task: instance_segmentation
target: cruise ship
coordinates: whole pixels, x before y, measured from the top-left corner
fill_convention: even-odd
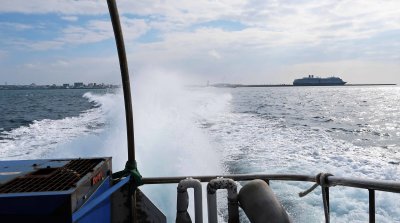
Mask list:
[[[294,86],[330,86],[345,85],[346,83],[341,78],[335,77],[322,78],[320,77],[314,77],[314,75],[308,75],[310,76],[299,79],[295,79],[293,83]]]

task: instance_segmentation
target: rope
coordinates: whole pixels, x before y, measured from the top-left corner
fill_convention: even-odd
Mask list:
[[[131,178],[131,182],[132,180],[136,189],[139,186],[143,185],[142,178],[142,177],[137,168],[137,164],[136,161],[127,161],[124,170],[114,173],[112,175],[113,180],[118,180],[124,177],[130,176]]]
[[[128,160],[125,165],[125,169],[121,171],[117,172],[113,174],[112,175],[113,180],[117,181],[124,177],[130,177],[130,182],[128,186],[129,200],[128,198],[129,210],[133,210],[134,206],[133,208],[132,198],[138,186],[139,186],[143,185],[142,178],[142,177],[137,168],[137,164],[135,160],[132,161]],[[132,211],[129,211],[129,219],[133,219],[134,216]]]
[[[311,187],[305,191],[303,192],[301,192],[299,193],[299,197],[303,197],[310,193],[311,192],[319,186],[317,183],[315,184]]]
[[[333,176],[332,174],[328,173],[320,173],[316,175],[315,179],[316,183],[311,187],[305,191],[299,193],[299,196],[302,197],[306,196],[308,194],[314,190],[319,186],[321,186],[322,193],[322,197],[324,209],[325,221],[326,223],[330,223],[330,213],[328,201],[328,194],[326,190],[329,186],[327,179],[329,176]]]

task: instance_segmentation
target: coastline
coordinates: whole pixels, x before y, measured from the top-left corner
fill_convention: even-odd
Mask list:
[[[243,88],[248,87],[246,88],[257,87],[306,87],[315,86],[319,87],[330,86],[340,87],[361,86],[397,86],[397,84],[355,84],[335,85],[297,85],[287,84],[267,85],[252,85],[234,84],[216,84],[212,85],[208,85],[212,87],[225,88],[236,88],[240,87]]]
[[[19,86],[0,86],[0,90],[65,90],[84,89],[115,89],[121,87],[119,86],[105,86],[87,87],[71,87],[67,88],[59,87],[37,87]]]

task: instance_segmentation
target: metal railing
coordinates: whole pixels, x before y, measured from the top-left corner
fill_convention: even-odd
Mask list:
[[[188,179],[195,179],[201,182],[209,182],[214,179],[221,178],[228,178],[237,181],[248,181],[256,179],[264,180],[268,182],[273,180],[276,181],[289,181],[312,182],[316,184],[312,188],[302,195],[303,196],[310,192],[318,186],[321,186],[323,192],[324,206],[326,218],[326,222],[329,222],[329,214],[330,210],[329,201],[329,187],[338,186],[366,189],[369,191],[369,222],[374,223],[375,221],[375,191],[383,191],[387,192],[400,193],[400,182],[395,181],[363,179],[343,177],[339,177],[328,174],[307,175],[285,174],[236,174],[232,175],[223,175],[201,176],[187,176],[165,177],[159,177],[143,178],[143,184],[167,184],[178,183],[183,180]]]
[[[248,181],[256,179],[260,179],[269,182],[273,180],[276,181],[290,181],[313,182],[322,187],[324,191],[327,207],[327,211],[328,217],[325,221],[329,222],[329,187],[338,186],[366,189],[369,191],[369,222],[375,222],[375,191],[383,191],[387,192],[400,193],[400,182],[383,180],[369,180],[334,176],[326,174],[325,175],[317,174],[316,176],[308,175],[276,174],[239,174],[235,175],[224,175],[202,176],[188,176],[166,177],[143,178],[143,184],[177,184],[188,179],[194,179],[203,182],[209,182],[215,179],[231,179],[235,181]],[[117,184],[112,187],[102,195],[85,205],[85,207],[73,214],[73,222],[77,221],[87,214],[103,201],[109,197],[121,187],[129,182],[130,178],[128,177],[122,180]],[[312,191],[316,187],[315,185],[302,195],[304,195]],[[322,180],[321,176],[327,176]],[[200,212],[196,216],[201,217]]]

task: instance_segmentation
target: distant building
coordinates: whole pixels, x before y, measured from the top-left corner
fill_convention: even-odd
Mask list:
[[[62,84],[63,88],[69,88],[71,86],[68,84],[63,84],[63,86]]]
[[[75,82],[74,84],[74,88],[83,88],[84,86],[85,85],[81,82]]]

